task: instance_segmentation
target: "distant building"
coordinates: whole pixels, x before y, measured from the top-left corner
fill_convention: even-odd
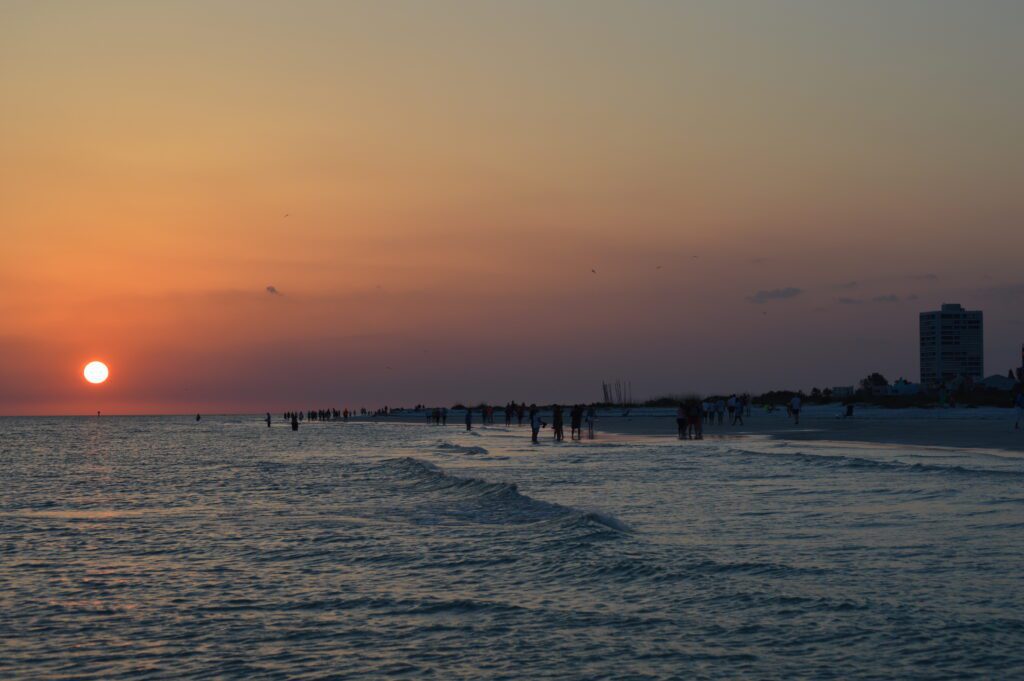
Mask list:
[[[968,311],[958,304],[943,304],[940,310],[920,313],[920,380],[922,385],[936,385],[961,377],[980,381],[983,376],[983,316],[981,311]]]
[[[1006,376],[995,374],[984,379],[978,384],[989,390],[1008,391],[1012,391],[1017,385],[1017,381],[1013,378]]]
[[[890,385],[888,392],[889,395],[907,396],[911,396],[919,394],[921,389],[921,385],[916,383],[909,382],[902,378],[901,378]]]

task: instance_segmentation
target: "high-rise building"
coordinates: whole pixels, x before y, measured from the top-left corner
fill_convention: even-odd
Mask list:
[[[981,311],[968,311],[958,304],[943,304],[940,310],[920,313],[920,380],[923,385],[934,385],[961,376],[969,377],[975,380],[981,380],[984,374],[983,351],[983,315]]]

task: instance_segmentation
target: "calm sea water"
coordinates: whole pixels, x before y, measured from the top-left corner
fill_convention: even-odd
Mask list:
[[[489,428],[476,435],[418,424],[338,423],[304,425],[298,433],[250,417],[0,420],[0,678],[340,678],[348,676],[466,678],[1007,678],[1024,676],[1024,462],[1008,455],[743,439],[682,443],[671,440],[604,438],[592,443],[530,446],[526,429]]]

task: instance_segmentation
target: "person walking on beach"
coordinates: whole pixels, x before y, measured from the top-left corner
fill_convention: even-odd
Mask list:
[[[552,414],[553,420],[552,424],[553,430],[553,435],[555,440],[560,442],[564,440],[564,425],[562,407],[556,403],[552,408]]]
[[[1017,393],[1015,400],[1016,414],[1017,419],[1015,425],[1015,430],[1019,430],[1021,422],[1024,418],[1024,391],[1022,391]]]
[[[291,427],[292,431],[298,431],[298,417],[296,413],[292,411],[291,418]]]
[[[801,400],[799,395],[794,395],[790,402],[790,409],[795,421],[795,425],[799,425],[799,421],[801,405]]]
[[[684,439],[688,439],[687,428],[687,423],[686,408],[684,403],[680,401],[677,411],[676,416],[678,439],[682,440]]]
[[[466,430],[471,432],[472,428],[472,409],[467,406],[466,409],[465,422]]]
[[[268,428],[271,427],[271,421],[272,423],[271,415],[268,411],[266,414],[265,420]]]

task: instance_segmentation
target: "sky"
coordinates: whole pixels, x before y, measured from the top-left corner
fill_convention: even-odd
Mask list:
[[[0,13],[0,414],[259,412],[293,408],[601,399],[601,380],[630,380],[635,397],[852,385],[870,371],[917,380],[918,313],[951,301],[985,312],[986,374],[1019,365],[1024,332],[1024,190],[1024,3],[1002,0],[579,2],[316,2],[48,2],[4,0]],[[80,370],[92,358],[108,363],[112,378],[100,387],[85,383]]]

